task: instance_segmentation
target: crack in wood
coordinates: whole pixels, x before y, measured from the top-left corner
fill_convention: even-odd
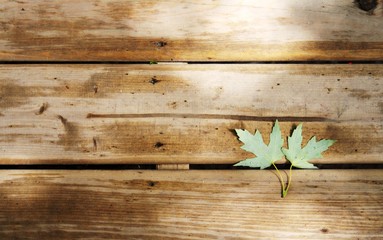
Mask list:
[[[225,119],[247,121],[274,121],[277,119],[281,122],[294,122],[298,121],[307,122],[336,122],[336,120],[323,117],[312,117],[296,116],[298,117],[292,116],[258,116],[240,115],[218,114],[208,114],[176,113],[154,113],[132,114],[96,114],[90,113],[85,117],[90,118],[186,118],[209,119]]]

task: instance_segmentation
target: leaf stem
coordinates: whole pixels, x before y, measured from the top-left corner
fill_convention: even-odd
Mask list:
[[[293,165],[291,164],[289,171],[289,177],[286,189],[283,190],[283,196],[282,196],[283,198],[287,195],[289,188],[291,184],[292,173],[292,169]]]
[[[274,163],[272,163],[274,167],[275,168],[278,175],[280,179],[282,191],[282,197],[286,196],[285,195],[285,189],[284,180],[279,170]]]

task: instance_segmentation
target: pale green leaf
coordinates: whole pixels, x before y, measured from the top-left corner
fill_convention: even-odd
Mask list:
[[[322,140],[317,142],[315,136],[311,138],[304,148],[301,148],[302,142],[302,124],[299,124],[297,128],[293,132],[292,136],[288,138],[288,149],[283,148],[282,150],[284,154],[294,167],[301,168],[317,168],[311,163],[307,161],[314,159],[322,158],[321,153],[327,150],[336,140]]]
[[[261,133],[258,130],[254,135],[246,130],[236,129],[236,132],[239,137],[239,140],[245,144],[241,148],[246,151],[253,153],[257,157],[244,160],[234,165],[235,166],[245,166],[264,169],[272,165],[275,161],[280,160],[283,156],[281,149],[283,144],[283,140],[281,136],[281,133],[278,121],[276,121],[270,135],[270,140],[269,145],[266,145],[263,140]]]
[[[283,156],[283,151],[282,153],[281,148],[282,146],[284,141],[281,136],[281,131],[278,122],[278,120],[277,119],[270,135],[270,142],[268,146],[270,155],[270,157],[273,161],[274,163],[276,160],[280,160]]]
[[[244,160],[234,165],[235,166],[242,166],[246,167],[259,168],[263,169],[269,167],[270,165],[268,161],[267,161],[262,157],[254,157],[256,158],[252,158]]]

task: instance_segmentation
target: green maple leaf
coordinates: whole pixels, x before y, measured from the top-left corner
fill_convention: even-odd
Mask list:
[[[277,119],[270,135],[270,140],[269,145],[266,145],[263,140],[261,133],[257,130],[254,136],[246,130],[239,129],[235,129],[240,141],[245,144],[240,149],[251,152],[257,156],[254,158],[246,159],[234,165],[235,166],[246,166],[250,167],[263,169],[268,167],[272,165],[275,161],[279,160],[283,157],[283,153],[281,150],[284,141],[281,136],[280,128]]]
[[[297,128],[293,132],[292,136],[288,138],[288,149],[283,148],[282,150],[287,159],[291,162],[292,166],[299,168],[313,168],[311,169],[317,168],[313,164],[308,162],[309,160],[318,158],[322,158],[321,153],[328,149],[332,145],[335,143],[335,140],[327,140],[325,139],[317,142],[315,136],[311,138],[304,148],[301,148],[302,142],[302,124],[299,124]]]

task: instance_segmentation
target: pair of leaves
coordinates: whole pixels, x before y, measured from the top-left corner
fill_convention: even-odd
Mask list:
[[[282,138],[278,120],[276,120],[271,133],[269,145],[266,145],[263,140],[261,133],[257,130],[254,136],[246,130],[236,129],[236,132],[239,137],[239,140],[245,144],[241,148],[244,150],[251,152],[257,157],[244,160],[234,165],[235,166],[245,166],[263,169],[269,167],[284,156],[288,159],[293,166],[299,168],[317,168],[308,161],[317,158],[322,158],[321,153],[326,150],[336,141],[332,140],[322,140],[317,142],[315,136],[311,138],[304,148],[301,148],[302,142],[302,123],[293,131],[292,137],[288,137],[288,149],[282,147],[284,142]]]

